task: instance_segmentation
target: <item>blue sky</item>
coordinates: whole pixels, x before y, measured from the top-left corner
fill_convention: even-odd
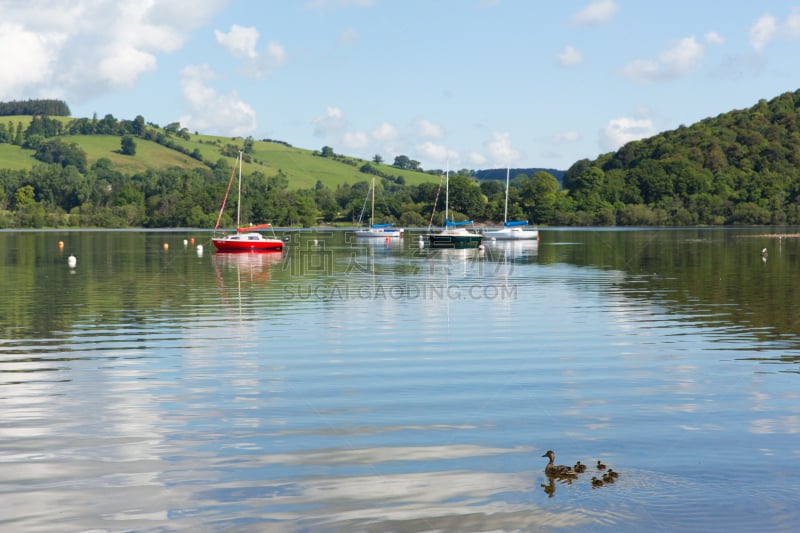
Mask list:
[[[0,0],[0,97],[2,101],[46,97],[66,99],[74,116],[110,115],[129,120],[139,114],[160,126],[176,121],[202,133],[277,139],[310,150],[329,145],[338,153],[371,159],[376,153],[389,163],[402,154],[421,162],[423,168],[543,167],[565,169],[581,158],[593,159],[628,142],[800,89],[800,1],[694,0],[458,0],[299,0],[295,1],[189,0]]]

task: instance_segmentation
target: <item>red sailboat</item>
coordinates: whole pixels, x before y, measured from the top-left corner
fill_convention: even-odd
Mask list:
[[[212,237],[212,241],[218,252],[268,252],[283,251],[283,241],[277,238],[266,238],[258,231],[272,227],[269,223],[245,227],[240,227],[241,186],[242,176],[242,154],[240,150],[238,161],[238,179],[237,228],[235,233],[220,232],[219,225],[236,171],[234,167],[216,223]]]

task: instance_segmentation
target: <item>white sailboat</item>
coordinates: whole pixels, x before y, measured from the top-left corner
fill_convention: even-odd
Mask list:
[[[504,216],[504,227],[497,230],[484,231],[483,234],[485,238],[492,240],[538,240],[539,236],[537,228],[528,227],[528,220],[512,221],[508,221],[508,200],[510,176],[510,167],[507,167]]]
[[[403,228],[394,228],[392,223],[378,224],[374,224],[375,190],[375,178],[373,177],[371,189],[372,205],[371,210],[370,225],[366,227],[362,227],[356,230],[355,233],[356,237],[375,238],[386,238],[401,237],[403,233]],[[358,222],[361,223],[361,217]]]

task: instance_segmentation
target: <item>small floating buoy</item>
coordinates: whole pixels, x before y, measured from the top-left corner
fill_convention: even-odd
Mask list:
[[[63,251],[64,245],[63,241],[59,241],[58,243],[58,247],[61,251],[62,249]]]
[[[184,247],[186,248],[188,245],[188,240],[186,239],[184,239],[183,242]]]
[[[318,245],[318,241],[316,238],[313,242],[313,243],[315,246]]]
[[[168,243],[164,243],[163,245],[163,249],[166,251],[167,249],[168,251],[169,245]]]
[[[198,257],[202,257],[203,255],[203,246],[202,244],[198,244],[196,248],[196,253]]]
[[[194,245],[195,240],[192,236],[190,239],[190,244]]]
[[[76,267],[77,263],[77,259],[74,255],[70,255],[68,258],[68,266],[73,269]]]
[[[385,240],[386,243],[389,243],[390,242],[390,238],[388,237],[386,237]]]

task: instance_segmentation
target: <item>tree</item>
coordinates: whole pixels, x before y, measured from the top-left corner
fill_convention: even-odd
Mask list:
[[[375,154],[373,157],[372,162],[376,164],[382,164],[384,160],[383,159],[379,154]]]
[[[402,169],[407,169],[411,168],[411,161],[409,157],[404,155],[399,155],[395,157],[393,165],[394,167]]]
[[[132,156],[136,154],[136,143],[134,139],[131,135],[124,135],[121,140],[121,154],[128,155]]]
[[[135,136],[140,137],[142,136],[145,130],[145,120],[142,115],[137,115],[134,120],[132,124],[132,132]]]
[[[334,151],[332,147],[326,145],[322,147],[321,152],[321,156],[324,157],[333,157],[334,155]]]

